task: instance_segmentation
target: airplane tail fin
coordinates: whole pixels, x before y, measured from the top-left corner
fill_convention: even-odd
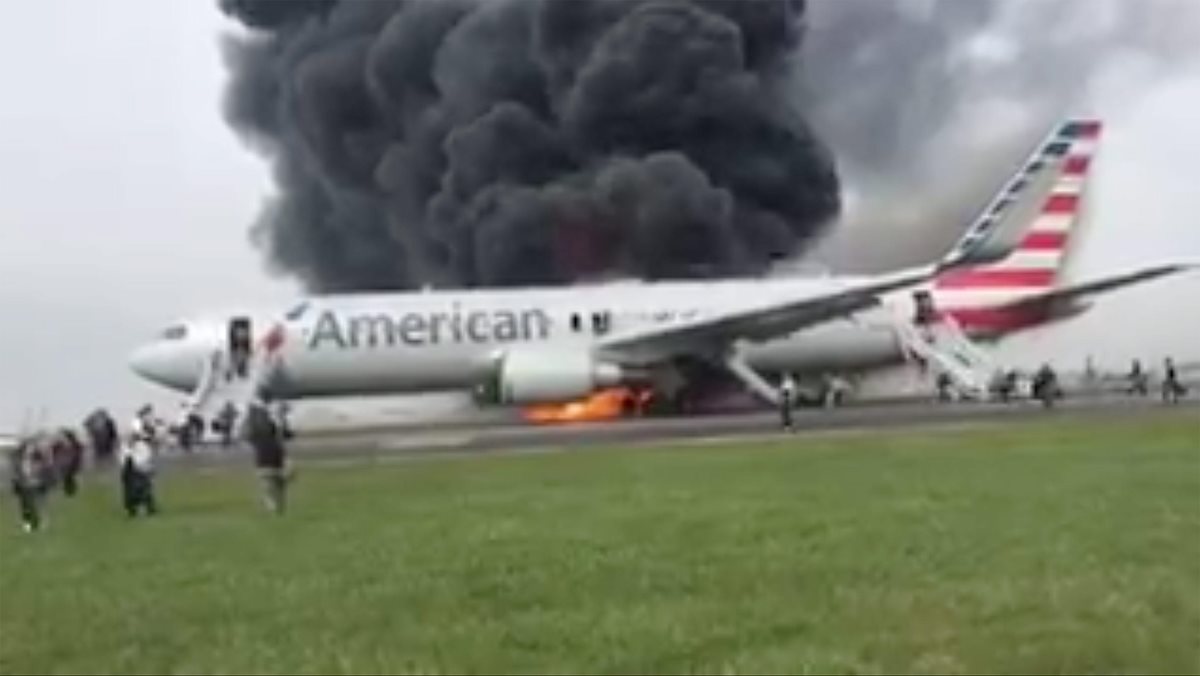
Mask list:
[[[1016,318],[991,316],[997,306],[1013,303],[1052,291],[1060,281],[1070,239],[1082,219],[1085,191],[1102,130],[1102,123],[1097,119],[1077,118],[1063,121],[1053,128],[973,223],[967,233],[975,233],[978,240],[988,239],[995,232],[1019,233],[1016,245],[994,251],[989,260],[945,270],[932,283],[939,311],[952,316],[967,329],[1016,328],[1009,326],[986,326],[995,323],[1010,324]]]
[[[1016,295],[1052,287],[1063,263],[1068,242],[1080,219],[1082,201],[1102,127],[1098,120],[1073,119],[1061,123],[1036,149],[972,225],[969,232],[991,233],[1001,231],[1022,232],[1015,248],[995,252],[998,260],[947,271],[938,277],[934,284],[936,289],[1004,291]]]
[[[978,255],[968,264],[945,270],[934,279],[935,308],[974,335],[995,335],[1073,316],[1086,309],[1083,298],[1189,270],[1200,269],[1200,263],[1192,261],[1150,265],[1081,282],[1067,283],[1062,274],[1073,235],[1083,219],[1085,191],[1103,128],[1100,120],[1081,118],[1066,120],[1055,127],[979,217],[968,232],[985,245],[995,231],[1019,232],[1017,244],[985,262]]]

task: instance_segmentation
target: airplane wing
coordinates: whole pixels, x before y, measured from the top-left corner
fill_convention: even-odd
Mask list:
[[[684,355],[710,355],[723,353],[726,347],[739,340],[765,340],[787,334],[803,328],[836,319],[877,304],[881,294],[921,284],[931,279],[949,266],[958,265],[956,260],[896,272],[856,282],[848,282],[838,289],[773,303],[756,305],[720,314],[614,334],[600,341],[596,347],[599,353],[627,364],[649,364]]]
[[[1094,122],[1069,121],[1055,127],[1047,138],[1036,148],[1029,161],[1001,190],[975,220],[947,255],[936,264],[904,270],[860,281],[845,281],[841,287],[828,292],[817,293],[671,324],[615,334],[597,344],[598,354],[626,363],[648,364],[683,355],[728,355],[728,347],[738,340],[765,340],[848,315],[878,303],[881,294],[922,284],[949,269],[983,264],[1007,257],[1010,251],[994,246],[996,237],[1009,213],[1041,195],[1038,191],[1025,189],[1032,176],[1044,168],[1047,159],[1061,155],[1069,146],[1069,140],[1086,132],[1096,131]]]
[[[1132,271],[1109,276],[1086,282],[1057,287],[1048,291],[1024,297],[1007,305],[1002,306],[1001,310],[1050,310],[1053,306],[1070,303],[1090,296],[1189,270],[1200,269],[1200,263],[1174,263],[1151,266]]]
[[[879,303],[881,294],[926,283],[947,270],[985,263],[1008,254],[990,246],[998,221],[994,218],[978,219],[938,262],[855,281],[845,280],[839,288],[737,309],[732,311],[685,320],[662,326],[653,326],[616,333],[598,342],[595,347],[598,354],[628,365],[647,365],[682,356],[728,356],[728,347],[741,340],[760,341],[781,336],[808,327],[843,317]]]

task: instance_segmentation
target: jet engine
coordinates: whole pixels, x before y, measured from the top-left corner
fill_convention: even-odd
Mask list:
[[[484,394],[486,399],[505,404],[525,404],[559,402],[577,399],[600,389],[620,384],[625,376],[619,365],[597,360],[585,347],[572,350],[538,348],[509,350],[499,355]]]

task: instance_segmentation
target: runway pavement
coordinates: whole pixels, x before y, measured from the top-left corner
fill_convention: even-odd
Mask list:
[[[773,411],[724,415],[626,420],[546,426],[515,424],[464,426],[435,425],[330,433],[298,438],[292,443],[293,458],[301,464],[401,460],[420,457],[560,451],[599,447],[708,443],[760,440],[782,437],[778,417]],[[996,403],[959,402],[940,405],[932,402],[851,406],[835,409],[799,409],[796,414],[797,435],[860,433],[881,429],[936,428],[988,425],[1043,418],[1076,419],[1140,415],[1148,411],[1164,409],[1164,405],[1153,398],[1138,400],[1122,397],[1065,400],[1049,411],[1034,402]],[[238,460],[246,462],[245,451],[208,449],[170,462],[201,466]],[[1200,402],[1190,401],[1177,406],[1196,413],[1200,435]]]

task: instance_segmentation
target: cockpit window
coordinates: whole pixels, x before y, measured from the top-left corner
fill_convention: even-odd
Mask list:
[[[309,301],[306,300],[299,303],[285,313],[285,316],[288,321],[294,321],[300,319],[308,309],[310,305]]]
[[[186,338],[187,334],[187,329],[184,324],[170,326],[161,333],[161,338],[168,340],[180,340]]]

